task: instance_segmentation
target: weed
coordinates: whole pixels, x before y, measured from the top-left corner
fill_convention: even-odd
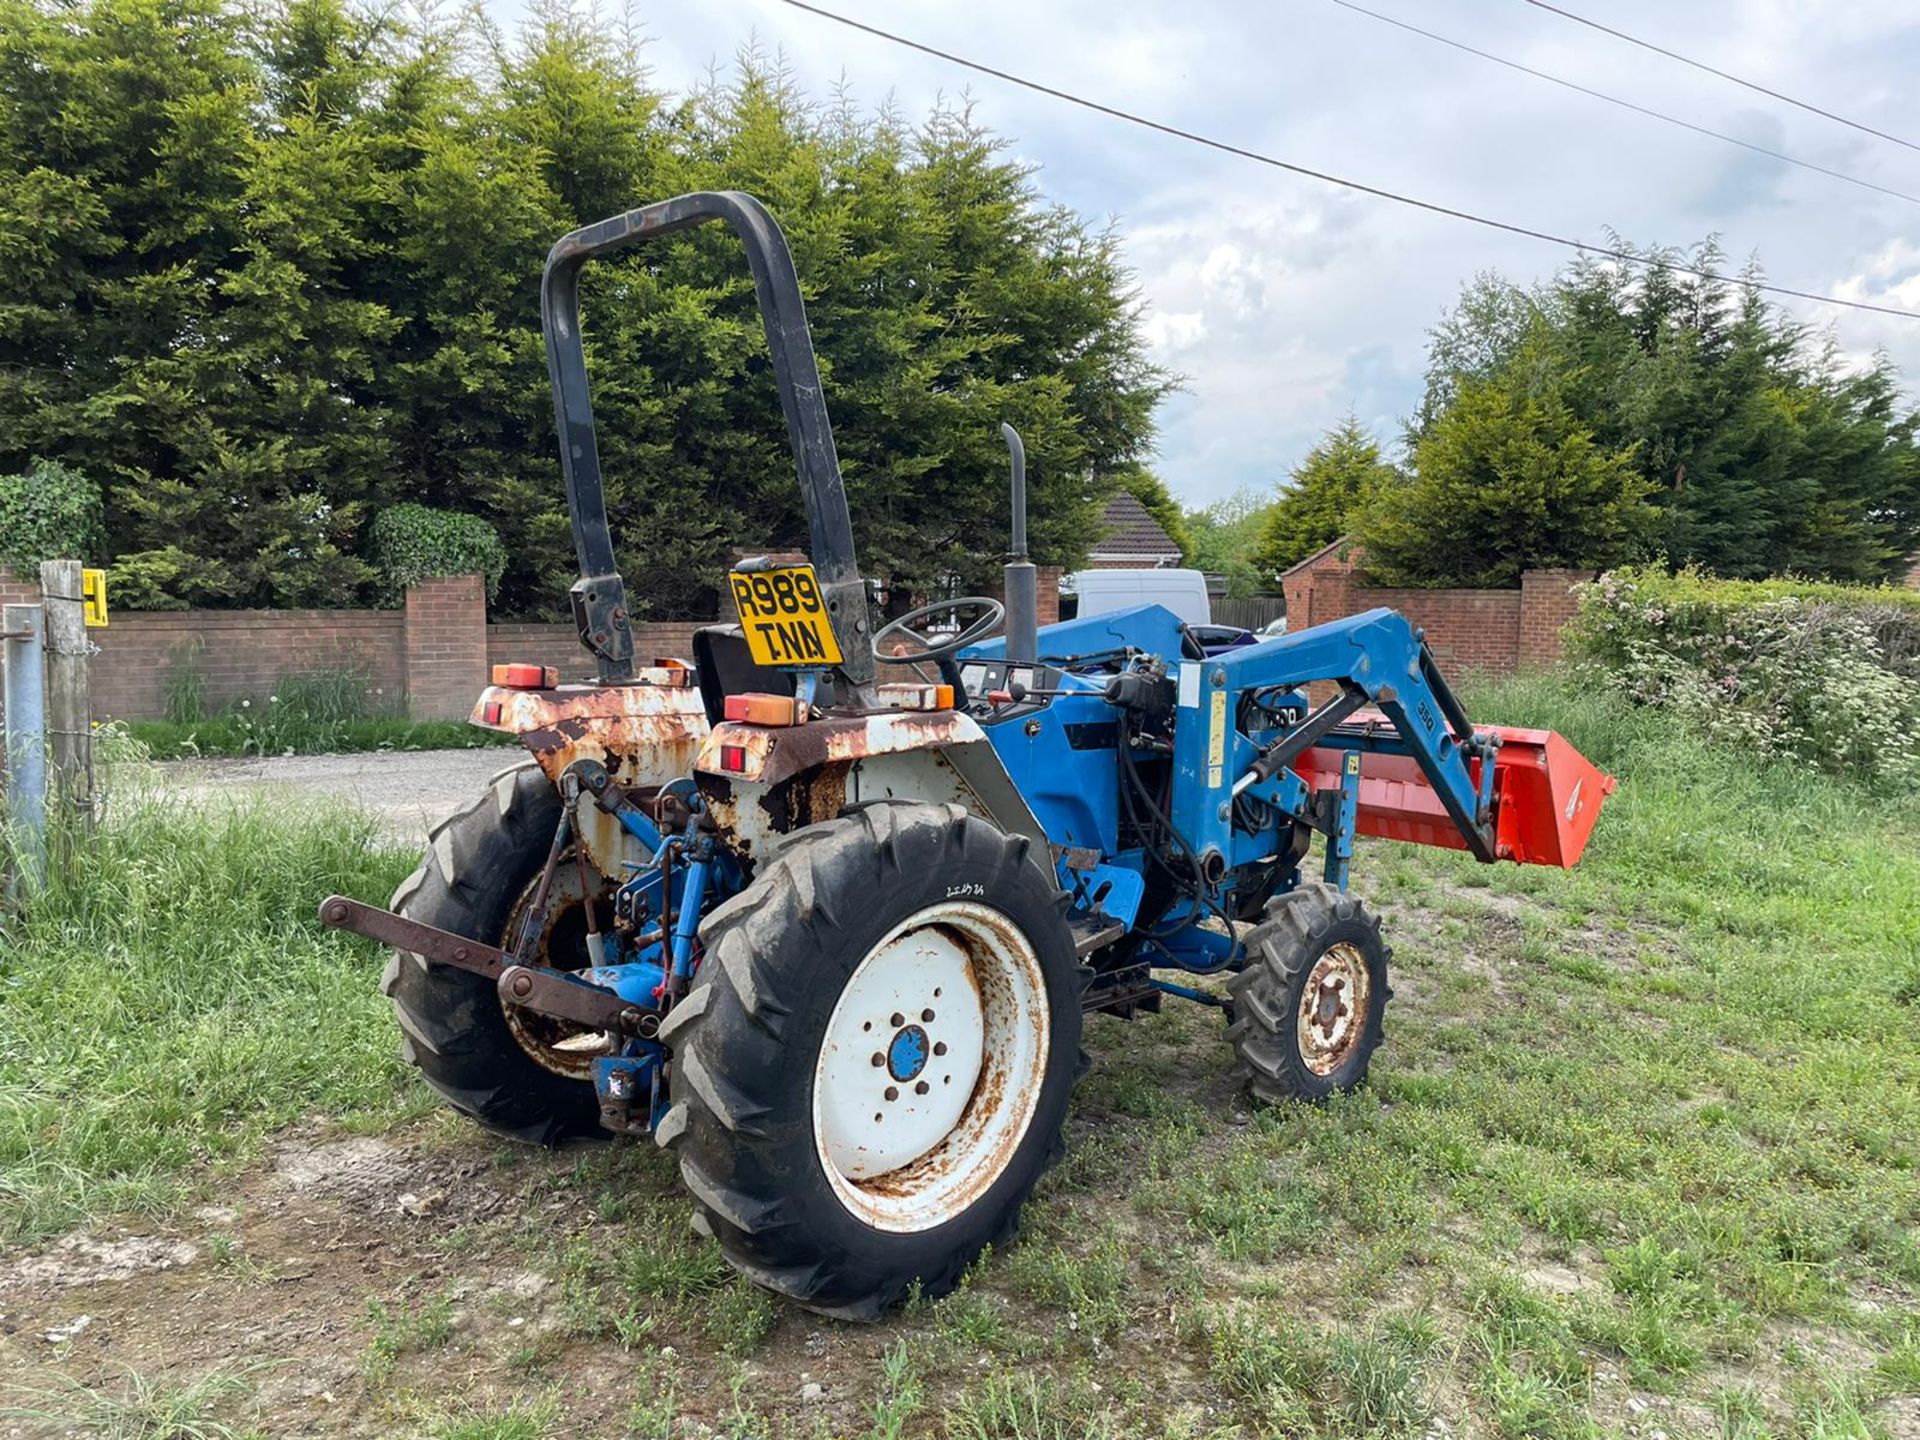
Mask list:
[[[678,1374],[669,1356],[661,1355],[643,1373],[652,1377],[652,1393],[634,1401],[629,1411],[627,1423],[631,1440],[672,1440],[677,1415],[679,1386]]]
[[[500,1410],[486,1411],[471,1409],[461,1414],[444,1418],[430,1432],[434,1440],[542,1440],[551,1434],[555,1418],[555,1408],[550,1401],[517,1403]]]
[[[924,1405],[925,1389],[907,1344],[902,1340],[889,1348],[883,1356],[880,1394],[872,1409],[872,1423],[868,1434],[869,1440],[900,1440],[909,1434],[908,1424]]]
[[[1294,1321],[1256,1319],[1244,1310],[1217,1319],[1210,1334],[1212,1368],[1259,1433],[1324,1430],[1347,1435],[1394,1436],[1418,1433],[1429,1412],[1421,1394],[1420,1365],[1429,1340],[1425,1326],[1413,1321],[1326,1334]]]
[[[1063,1382],[1042,1374],[995,1374],[960,1395],[948,1417],[946,1434],[953,1440],[1112,1440],[1115,1427],[1096,1396],[1081,1383]]]
[[[379,1383],[391,1375],[396,1359],[403,1354],[431,1350],[444,1346],[452,1337],[454,1325],[450,1298],[442,1294],[424,1299],[417,1306],[390,1305],[376,1298],[369,1300],[365,1313],[375,1332],[363,1362],[363,1371],[370,1382]]]
[[[219,1418],[219,1413],[253,1394],[246,1371],[216,1369],[183,1384],[166,1377],[150,1377],[128,1369],[116,1381],[88,1387],[67,1379],[58,1390],[40,1392],[17,1390],[30,1396],[33,1404],[0,1409],[0,1418],[40,1421],[61,1425],[61,1433],[92,1437],[96,1440],[238,1440],[252,1433]]]
[[[253,721],[254,703],[245,708],[185,723],[168,720],[134,720],[123,722],[128,735],[157,760],[211,757],[239,757],[261,754],[349,753],[480,748],[517,745],[517,738],[457,721],[415,721],[394,714],[342,720],[320,727],[296,727],[283,723],[266,728]]]
[[[960,1286],[933,1307],[937,1332],[948,1345],[970,1351],[1008,1348],[1014,1339],[1006,1319],[991,1297],[979,1288],[979,1282],[991,1257],[990,1249],[963,1277]]]
[[[170,651],[163,679],[164,712],[167,721],[172,725],[189,726],[204,720],[207,714],[205,677],[199,660],[204,643],[197,639],[175,647]]]
[[[1013,1250],[1009,1269],[1014,1284],[1035,1300],[1067,1313],[1068,1328],[1102,1340],[1117,1333],[1126,1324],[1137,1257],[1119,1229],[1111,1224],[1094,1232],[1091,1243],[1069,1247],[1064,1241],[1029,1241]]]
[[[773,1331],[778,1318],[778,1312],[768,1292],[747,1280],[737,1276],[708,1299],[705,1310],[704,1328],[707,1335],[726,1356],[740,1358],[754,1353]]]

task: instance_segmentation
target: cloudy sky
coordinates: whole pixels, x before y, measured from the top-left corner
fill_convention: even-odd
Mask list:
[[[1608,226],[1637,242],[1684,244],[1716,231],[1736,262],[1755,251],[1778,284],[1920,310],[1920,207],[1665,125],[1411,35],[1324,0],[1036,0],[959,5],[922,0],[818,0],[823,6],[1042,82],[1300,164],[1555,233],[1603,242]],[[1557,248],[1370,198],[1148,132],[851,31],[772,0],[636,0],[658,81],[683,88],[752,39],[783,53],[800,82],[822,95],[842,76],[865,101],[893,96],[909,115],[962,91],[1038,172],[1047,196],[1117,224],[1147,306],[1146,325],[1157,359],[1186,378],[1162,412],[1158,468],[1188,505],[1275,484],[1328,426],[1351,410],[1384,439],[1394,437],[1419,392],[1426,330],[1477,270],[1541,278],[1569,257]],[[1919,144],[1920,13],[1909,0],[1689,0],[1561,0],[1568,8]],[[1920,151],[1869,136],[1599,34],[1518,0],[1362,0],[1369,8],[1580,83],[1875,183],[1920,196]],[[1849,356],[1884,347],[1910,377],[1920,377],[1920,323],[1789,301],[1796,315],[1829,325]],[[491,0],[508,21],[516,0]]]

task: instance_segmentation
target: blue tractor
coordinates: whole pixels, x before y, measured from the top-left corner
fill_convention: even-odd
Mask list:
[[[1169,995],[1217,1009],[1252,1092],[1266,1102],[1312,1101],[1360,1084],[1380,1038],[1390,959],[1377,919],[1347,885],[1357,833],[1458,846],[1481,858],[1572,864],[1611,783],[1553,735],[1472,727],[1415,628],[1385,609],[1216,654],[1157,605],[1039,628],[1024,544],[1018,438],[1012,434],[1016,530],[1006,596],[945,601],[874,625],[793,262],[772,216],[746,194],[699,192],[569,233],[552,249],[542,285],[543,316],[579,570],[571,606],[599,683],[566,686],[541,666],[498,666],[473,720],[517,735],[531,756],[432,833],[428,853],[385,910],[335,895],[320,917],[393,947],[385,978],[408,1058],[446,1101],[498,1133],[539,1144],[610,1132],[650,1136],[676,1155],[701,1228],[753,1279],[823,1313],[871,1319],[917,1285],[944,1294],[984,1249],[1010,1240],[1023,1202],[1060,1147],[1087,1012],[1153,1012]],[[750,263],[810,527],[811,563],[745,562],[729,578],[739,621],[698,631],[691,658],[639,662],[608,528],[579,321],[577,278],[586,261],[716,219],[736,231]]]

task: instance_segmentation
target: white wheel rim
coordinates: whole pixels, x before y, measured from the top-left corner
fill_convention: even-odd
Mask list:
[[[964,1212],[1004,1173],[1029,1129],[1038,1102],[1050,1040],[1050,1019],[1039,958],[1023,931],[1000,912],[972,902],[950,901],[921,910],[890,931],[854,969],[832,1013],[815,1069],[812,1110],[817,1153],[837,1197],[857,1216],[881,1231],[910,1232],[932,1229]]]

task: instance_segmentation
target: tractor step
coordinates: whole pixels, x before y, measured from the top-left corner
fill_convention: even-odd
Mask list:
[[[1076,956],[1084,957],[1121,939],[1128,933],[1128,927],[1107,914],[1095,912],[1090,914],[1077,914],[1069,917],[1069,928],[1074,937]]]

